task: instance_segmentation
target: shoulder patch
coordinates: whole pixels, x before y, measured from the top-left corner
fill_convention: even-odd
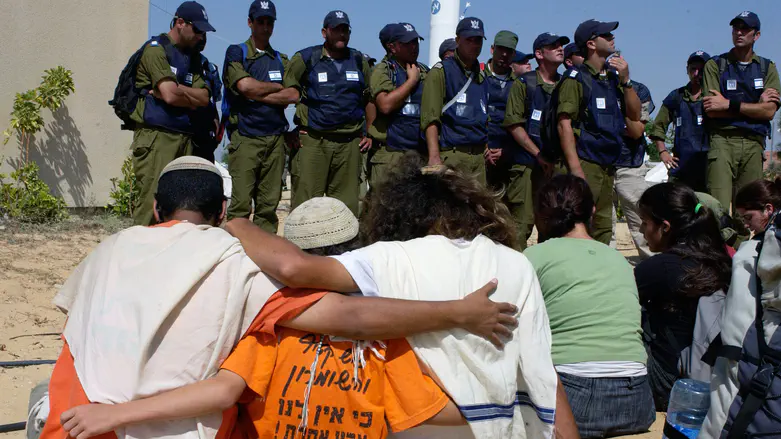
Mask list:
[[[154,40],[156,41],[152,41],[150,44],[150,46],[157,46],[159,45],[158,41]]]
[[[579,72],[576,70],[571,70],[568,76],[571,78],[576,78]]]
[[[442,62],[440,62],[442,61],[438,62],[432,66],[432,69],[437,68],[442,68],[443,66]]]

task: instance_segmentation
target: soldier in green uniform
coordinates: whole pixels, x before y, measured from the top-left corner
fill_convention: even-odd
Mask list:
[[[534,224],[533,207],[534,180],[542,181],[544,176],[551,173],[552,165],[541,155],[541,126],[542,112],[548,104],[554,88],[560,77],[557,70],[564,60],[563,44],[569,43],[569,38],[550,33],[543,33],[536,38],[533,44],[534,55],[539,66],[537,70],[523,74],[511,84],[507,105],[507,109],[501,124],[508,134],[512,143],[503,154],[503,160],[507,160],[511,165],[508,175],[505,201],[518,225],[523,243],[529,238]]]
[[[371,95],[377,109],[377,117],[369,129],[369,133],[373,140],[373,151],[370,161],[370,185],[375,188],[386,178],[388,173],[407,151],[415,151],[425,156],[425,145],[419,125],[423,85],[428,67],[418,62],[420,36],[411,23],[399,23],[391,26],[388,32],[388,56],[375,67],[371,79]]]
[[[283,85],[292,98],[300,101],[297,107],[295,121],[299,128],[300,138],[300,148],[293,159],[291,175],[293,187],[292,209],[314,197],[326,195],[343,201],[357,216],[361,167],[361,148],[368,149],[372,141],[364,135],[366,107],[368,103],[370,69],[367,60],[360,52],[348,47],[351,31],[349,18],[344,11],[330,11],[325,18],[322,31],[324,44],[306,48],[296,53],[291,59],[284,75]]]
[[[486,181],[484,156],[487,152],[488,133],[487,129],[488,117],[487,111],[488,89],[478,61],[485,37],[483,23],[479,18],[467,17],[459,22],[456,32],[457,47],[453,57],[447,58],[433,66],[425,80],[421,107],[421,127],[425,133],[429,165],[451,164],[465,172],[475,174],[484,185]]]
[[[278,223],[276,209],[281,197],[285,154],[285,136],[289,130],[284,111],[288,104],[296,103],[283,93],[282,83],[287,57],[273,49],[269,41],[273,33],[276,17],[276,9],[274,3],[268,0],[255,0],[249,8],[248,19],[251,35],[244,43],[228,46],[224,64],[224,82],[228,91],[230,115],[228,129],[230,140],[228,147],[228,167],[232,180],[232,195],[227,218],[249,218],[254,201],[253,223],[271,233],[277,233]]]
[[[159,174],[168,163],[178,157],[192,154],[193,148],[192,138],[193,128],[190,118],[193,108],[209,106],[209,94],[200,64],[189,61],[197,45],[204,38],[205,32],[214,31],[203,6],[192,0],[181,4],[177,10],[169,32],[153,38],[145,44],[137,70],[135,81],[136,88],[144,91],[130,118],[135,122],[133,142],[131,146],[134,171],[140,190],[138,205],[133,213],[134,225],[150,225],[153,221],[153,203]]]
[[[735,193],[746,183],[762,178],[762,157],[766,139],[770,133],[770,122],[778,108],[781,86],[776,65],[768,59],[758,56],[754,51],[754,45],[760,36],[760,19],[754,12],[745,11],[731,21],[734,48],[728,52],[712,58],[706,62],[703,75],[703,106],[706,113],[706,128],[709,132],[710,148],[708,152],[708,165],[707,176],[709,191],[725,207],[730,206]]]
[[[596,210],[591,227],[591,237],[607,245],[612,238],[612,227],[613,189],[616,169],[615,165],[622,151],[623,135],[636,140],[644,134],[644,125],[640,122],[641,104],[629,75],[629,66],[623,58],[616,56],[607,59],[615,50],[613,31],[618,27],[618,22],[601,22],[594,20],[588,20],[579,25],[575,33],[575,42],[582,53],[587,55],[583,65],[572,67],[566,71],[560,83],[556,105],[558,117],[558,129],[565,164],[571,173],[587,180],[594,196]]]

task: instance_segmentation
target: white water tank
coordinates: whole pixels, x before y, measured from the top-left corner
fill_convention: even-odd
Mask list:
[[[460,0],[432,0],[430,14],[429,61],[429,66],[433,66],[435,63],[440,61],[438,53],[439,47],[443,41],[449,38],[454,38],[457,25],[459,20],[460,8]]]

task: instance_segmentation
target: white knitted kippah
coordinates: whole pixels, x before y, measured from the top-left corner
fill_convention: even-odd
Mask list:
[[[342,201],[328,197],[315,197],[303,203],[293,210],[285,220],[284,227],[284,237],[292,242],[302,249],[311,249],[344,243],[356,237],[359,229],[358,220]]]
[[[202,158],[195,156],[183,156],[172,161],[162,169],[160,176],[170,172],[184,170],[202,170],[212,172],[221,177],[222,179],[222,175],[214,163]]]

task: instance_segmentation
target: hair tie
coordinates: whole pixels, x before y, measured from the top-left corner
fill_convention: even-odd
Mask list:
[[[696,215],[697,214],[698,214],[700,209],[703,207],[701,203],[697,203],[697,204],[694,211]]]

